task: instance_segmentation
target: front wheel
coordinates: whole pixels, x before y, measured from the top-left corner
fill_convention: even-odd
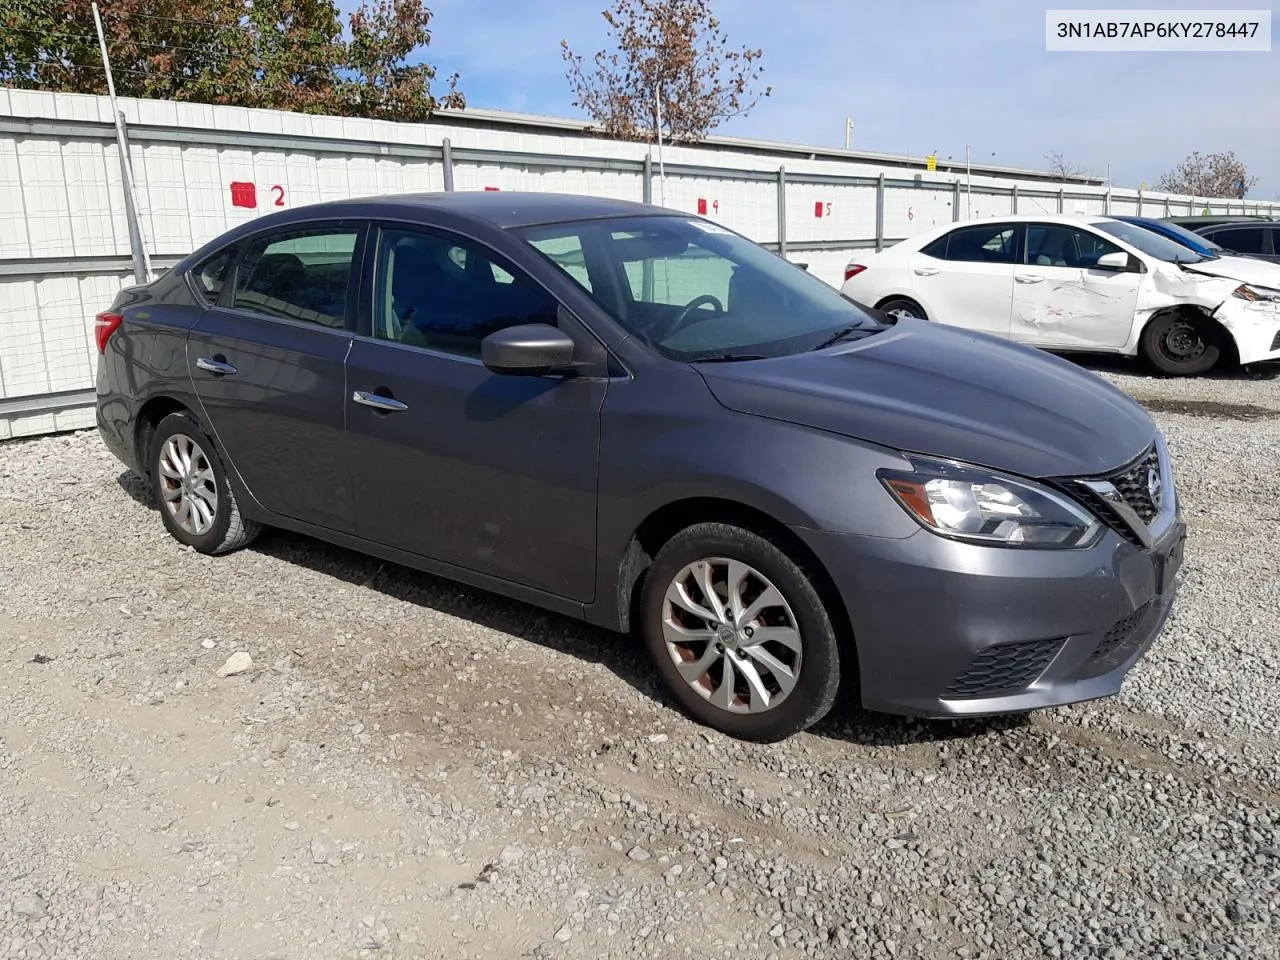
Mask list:
[[[762,742],[779,741],[813,725],[830,710],[840,684],[840,661],[837,636],[830,616],[807,574],[779,548],[754,532],[727,524],[703,523],[682,530],[661,549],[646,577],[641,597],[644,641],[662,679],[683,709],[697,720],[737,738]]]
[[[167,415],[157,427],[151,442],[150,465],[152,489],[167,530],[176,540],[206,554],[219,554],[246,546],[260,530],[258,523],[243,518],[227,479],[224,466],[212,441],[192,414],[184,411]]]
[[[1158,370],[1166,374],[1186,376],[1198,375],[1207,372],[1217,364],[1221,354],[1219,335],[1209,322],[1180,313],[1172,313],[1154,317],[1142,332],[1140,344],[1143,358]]]

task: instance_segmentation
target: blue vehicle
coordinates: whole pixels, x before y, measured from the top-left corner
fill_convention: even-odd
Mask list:
[[[1173,223],[1157,219],[1139,216],[1113,216],[1111,218],[1139,226],[1161,235],[1188,248],[1203,257],[1213,259],[1228,254],[1227,250],[1210,239]]]

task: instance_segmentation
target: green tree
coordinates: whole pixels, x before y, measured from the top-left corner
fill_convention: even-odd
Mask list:
[[[428,63],[408,64],[408,57],[431,42],[431,12],[418,0],[366,0],[349,18],[351,40],[344,39],[342,18],[334,0],[100,0],[117,93],[122,95],[412,121],[425,120],[438,106],[465,107],[455,74],[444,97],[437,100],[430,89],[436,73]],[[106,87],[90,4],[84,0],[0,0],[0,86],[104,94]]]
[[[706,0],[616,0],[612,7],[602,12],[617,49],[597,51],[589,66],[562,41],[561,46],[575,105],[583,109],[611,135],[626,139],[650,139],[659,128],[673,141],[697,141],[730,117],[747,114],[772,88],[757,94],[752,89],[763,70],[761,49],[733,48]]]

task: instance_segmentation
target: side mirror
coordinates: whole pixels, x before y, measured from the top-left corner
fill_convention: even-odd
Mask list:
[[[1096,268],[1102,270],[1108,270],[1120,272],[1124,272],[1130,270],[1130,258],[1128,254],[1122,251],[1116,251],[1116,252],[1105,254],[1099,257],[1096,263]]]
[[[567,334],[550,324],[534,323],[513,326],[496,331],[481,341],[481,359],[485,366],[495,373],[513,375],[542,375],[554,369],[567,366],[573,362],[575,343]]]

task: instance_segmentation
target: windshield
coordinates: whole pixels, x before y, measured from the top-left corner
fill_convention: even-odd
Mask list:
[[[881,330],[880,322],[831,286],[751,241],[713,223],[686,217],[661,215],[571,222],[525,228],[517,233],[583,287],[626,330],[668,358],[689,362],[770,357],[812,350],[842,337]]]
[[[1136,224],[1112,220],[1095,222],[1091,224],[1094,228],[1113,236],[1148,255],[1167,262],[1176,263],[1198,263],[1211,259],[1177,242]]]

